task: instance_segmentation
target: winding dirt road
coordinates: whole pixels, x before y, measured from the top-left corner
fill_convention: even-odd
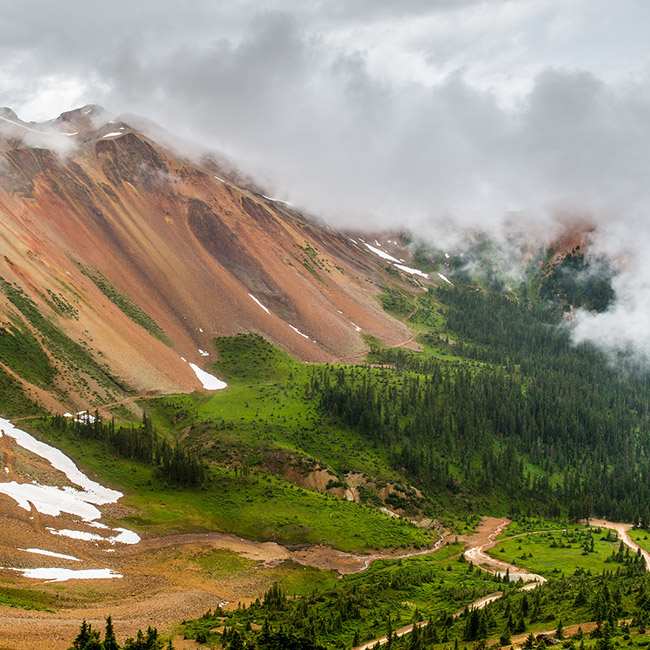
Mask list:
[[[511,581],[521,580],[525,582],[541,583],[546,582],[546,578],[540,575],[531,573],[525,569],[509,563],[498,560],[488,555],[484,551],[495,546],[497,537],[511,523],[509,519],[505,518],[498,522],[491,532],[487,533],[487,542],[472,546],[465,551],[464,556],[467,561],[472,563],[482,569],[502,577],[508,573]],[[492,518],[486,518],[481,526],[494,524]]]
[[[632,524],[610,522],[606,520],[596,519],[590,520],[590,525],[596,527],[603,527],[615,530],[625,545],[632,551],[635,553],[641,548],[630,538],[628,531],[633,528]],[[650,553],[643,549],[641,549],[641,553],[645,561],[646,569],[650,572]]]
[[[259,581],[240,584],[233,577],[209,582],[187,569],[187,565],[179,565],[175,576],[166,569],[171,558],[209,553],[211,549],[223,549],[259,563],[260,568],[273,568],[287,561],[346,574],[364,571],[376,560],[406,558],[434,553],[450,540],[441,539],[430,548],[403,553],[382,553],[362,554],[346,553],[324,546],[293,549],[271,542],[258,542],[220,533],[180,535],[142,540],[139,544],[119,550],[115,555],[125,575],[124,581],[109,581],[116,587],[122,582],[129,592],[121,588],[87,606],[65,607],[55,612],[32,611],[0,607],[0,639],[4,647],[19,650],[45,646],[54,650],[67,648],[78,630],[80,619],[85,618],[96,627],[102,628],[106,613],[111,612],[120,634],[133,634],[138,627],[152,625],[162,629],[180,619],[200,616],[206,609],[218,607],[226,600],[238,601],[242,593],[267,588]],[[512,579],[520,578],[528,583],[522,588],[533,589],[546,580],[542,577],[491,557],[484,552],[496,544],[496,538],[510,522],[506,519],[484,518],[476,533],[459,539],[467,546],[465,557],[483,570],[503,574],[507,569]],[[630,525],[592,519],[591,525],[614,529],[634,553],[638,547],[629,537]],[[493,593],[474,601],[469,607],[481,608],[501,597],[501,593]],[[366,650],[377,643],[384,644],[387,640],[385,635],[359,646],[354,650]],[[401,637],[412,631],[414,625],[406,625],[395,632]],[[39,582],[22,580],[24,586],[38,589]],[[99,585],[89,585],[87,590],[100,594]],[[650,568],[650,554],[642,551],[646,562]],[[165,573],[155,573],[155,567],[165,566]],[[146,583],[149,589],[138,589],[140,582]],[[90,596],[89,592],[83,591],[80,595]]]
[[[503,575],[508,570],[511,580],[521,580],[528,583],[521,588],[528,591],[534,589],[547,580],[543,576],[531,573],[521,567],[498,560],[487,555],[484,551],[495,546],[497,537],[511,522],[507,518],[499,519],[487,517],[482,520],[475,534],[459,539],[469,546],[464,553],[465,558],[476,566],[488,572]],[[594,519],[589,522],[591,526],[596,527],[608,528],[616,531],[625,545],[635,552],[640,548],[630,537],[628,531],[632,528],[631,524],[617,523],[599,519]],[[498,592],[480,598],[469,605],[470,609],[480,609],[502,597],[502,593]],[[384,645],[389,639],[384,635],[354,648],[353,650],[367,650],[377,644]],[[596,627],[595,623],[586,622],[580,625],[568,626],[565,630],[567,634],[574,634],[580,626],[586,633]],[[416,625],[422,627],[428,625],[425,621],[418,624],[411,624],[396,630],[397,637],[401,637],[411,632]],[[512,646],[519,645],[527,638],[528,634],[512,637]],[[641,548],[647,567],[650,572],[650,554]],[[532,531],[515,536],[517,537],[547,531]],[[554,630],[537,634],[553,634]],[[459,612],[454,615],[458,616],[463,612]]]
[[[511,580],[518,580],[519,578],[528,583],[522,588],[529,591],[547,580],[541,576],[532,574],[514,565],[496,560],[483,552],[495,545],[497,536],[510,524],[510,520],[505,518],[499,519],[486,516],[481,522],[476,532],[468,536],[463,536],[458,539],[468,546],[464,553],[464,557],[478,567],[490,573],[503,575],[506,571],[510,572]],[[502,597],[501,591],[481,597],[469,605],[469,609],[481,609],[489,604]],[[377,644],[383,645],[388,642],[388,636],[384,635],[355,647],[353,650],[367,650]],[[398,629],[395,633],[400,637],[410,633],[416,625],[423,627],[427,625],[427,621],[410,624]],[[463,609],[453,616],[458,617],[465,610]]]

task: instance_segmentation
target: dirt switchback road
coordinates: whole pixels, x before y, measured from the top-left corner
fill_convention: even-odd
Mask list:
[[[610,522],[606,520],[597,519],[593,519],[588,523],[592,526],[609,528],[615,530],[625,545],[629,547],[631,551],[636,553],[640,547],[630,538],[628,531],[633,528],[632,524]],[[650,571],[650,553],[641,548],[641,553],[645,561],[647,570]]]
[[[547,580],[541,576],[530,573],[514,565],[496,560],[483,552],[495,545],[497,536],[510,524],[510,519],[504,518],[484,517],[476,532],[470,535],[459,537],[459,541],[463,542],[467,547],[464,555],[466,559],[485,571],[492,573],[504,574],[508,569],[512,580],[520,579],[528,583],[522,589],[530,590],[535,588]],[[481,597],[469,605],[470,609],[475,608],[480,609],[501,597],[501,591]],[[377,644],[383,645],[387,643],[387,636],[383,635],[354,648],[353,650],[367,650]],[[396,630],[397,637],[401,637],[411,632],[416,624],[410,624]],[[425,626],[428,622],[421,622],[420,627]],[[454,616],[459,616],[462,612],[457,612]]]

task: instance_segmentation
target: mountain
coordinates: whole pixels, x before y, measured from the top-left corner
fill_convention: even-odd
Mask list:
[[[50,408],[70,410],[116,401],[128,393],[191,391],[201,387],[186,360],[202,366],[209,360],[210,340],[215,336],[255,331],[304,361],[320,362],[355,355],[367,348],[360,333],[376,337],[390,345],[410,338],[405,325],[384,311],[376,298],[387,277],[409,284],[423,279],[411,269],[396,272],[395,267],[363,244],[308,217],[286,203],[263,196],[221,157],[200,156],[191,160],[158,143],[130,124],[138,121],[165,141],[165,132],[135,118],[116,119],[100,107],[90,105],[67,113],[45,124],[25,123],[7,108],[0,114],[0,273],[4,290],[0,305],[6,340],[0,358],[3,369],[19,380],[30,396]],[[29,361],[5,350],[21,346],[39,356]]]
[[[650,375],[631,355],[609,358],[592,345],[571,340],[572,309],[605,310],[611,302],[613,265],[588,254],[588,224],[566,232],[550,250],[525,243],[506,257],[524,260],[521,277],[505,273],[497,244],[472,232],[463,250],[445,252],[411,241],[408,233],[337,232],[268,193],[220,154],[198,152],[138,117],[115,117],[91,105],[41,124],[25,123],[7,108],[0,111],[0,416],[0,482],[0,644],[14,650],[71,647],[98,647],[85,620],[97,631],[111,613],[120,634],[135,636],[139,628],[157,626],[180,647],[368,647],[388,635],[395,650],[426,650],[493,638],[506,646],[512,634],[575,626],[598,616],[598,650],[612,650],[608,636],[619,618],[645,623],[650,610],[642,549],[650,526]],[[603,522],[622,536],[581,525],[594,516],[626,521],[627,525]],[[162,647],[152,628],[134,642],[123,647]],[[515,577],[549,579],[530,596]]]

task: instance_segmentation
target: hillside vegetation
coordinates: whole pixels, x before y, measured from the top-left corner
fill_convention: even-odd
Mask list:
[[[472,524],[477,513],[514,516],[532,514],[575,520],[598,516],[650,525],[650,447],[649,424],[650,382],[647,374],[638,369],[621,372],[589,344],[573,345],[561,310],[534,298],[531,279],[527,287],[508,294],[470,284],[422,289],[385,288],[409,303],[402,309],[423,345],[422,352],[386,347],[369,338],[371,366],[305,365],[254,333],[214,339],[218,361],[210,368],[230,385],[223,393],[170,396],[140,402],[149,416],[131,432],[147,449],[116,441],[114,423],[100,436],[101,427],[73,427],[66,435],[95,441],[130,462],[141,462],[151,484],[164,491],[176,483],[186,483],[188,492],[178,502],[179,516],[168,516],[177,530],[204,526],[261,539],[266,538],[289,542],[322,542],[344,549],[429,544],[437,537],[411,526],[407,521],[439,522],[459,531]],[[139,524],[162,524],[132,478],[108,477],[134,493],[132,500],[145,509]],[[186,479],[173,479],[170,462],[196,464],[194,487]],[[399,521],[377,511],[377,506],[403,516]],[[209,497],[215,484],[219,485],[218,507]],[[101,471],[89,453],[85,460]],[[359,521],[349,528],[348,517]]]

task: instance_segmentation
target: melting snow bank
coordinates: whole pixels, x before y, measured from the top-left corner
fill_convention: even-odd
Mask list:
[[[31,485],[35,487],[50,490],[72,497],[77,498],[87,503],[101,505],[115,502],[122,496],[121,492],[107,488],[90,479],[77,468],[73,461],[59,450],[38,440],[26,432],[17,428],[8,420],[0,417],[0,435],[6,435],[14,439],[17,444],[27,450],[49,461],[53,468],[64,473],[70,482],[82,488],[83,492],[68,488],[63,489],[47,486]],[[7,485],[12,485],[28,487],[28,484],[18,484],[14,482],[10,484],[0,484],[0,489]],[[90,520],[98,518],[99,515],[88,517]],[[94,511],[99,512],[95,507]]]
[[[295,327],[293,325],[289,324],[289,327],[293,330],[298,334],[303,337],[309,340],[311,338],[307,335],[306,335],[299,330]]]
[[[45,580],[48,582],[61,582],[73,579],[94,579],[123,578],[122,574],[117,573],[109,569],[95,569],[75,570],[63,568],[38,568],[34,569],[16,568],[6,568],[9,570],[20,572],[24,577]]]
[[[17,428],[8,420],[0,417],[0,435],[11,437],[19,446],[49,462],[55,470],[61,471],[71,483],[82,488],[81,490],[68,486],[62,488],[49,485],[41,485],[37,483],[0,482],[0,492],[14,499],[19,507],[29,511],[32,507],[42,514],[56,516],[66,513],[78,517],[86,524],[93,522],[101,517],[101,512],[97,506],[114,503],[122,496],[121,492],[107,488],[89,478],[77,468],[73,461],[59,450],[38,440],[26,432]],[[96,522],[97,527],[105,528],[116,534],[112,537],[87,537],[94,534],[81,531],[66,531],[74,534],[77,539],[96,539],[113,543],[118,542],[130,544],[136,543],[141,540],[136,533],[122,528],[112,529]]]
[[[203,370],[194,363],[189,363],[190,366],[201,383],[206,390],[219,390],[224,388],[228,385],[216,377]]]
[[[382,258],[390,261],[397,264],[401,261],[400,260],[377,248],[376,248],[365,242],[363,242],[366,247],[371,251]]]
[[[405,260],[400,260],[381,250],[372,246],[364,241],[363,243],[368,249],[380,257],[393,263],[394,266],[402,271],[412,275],[417,275],[426,279],[430,278],[428,274],[419,270],[400,264]],[[376,239],[375,244],[380,245]]]
[[[53,534],[86,541],[105,541],[114,544],[117,542],[130,545],[138,543],[141,539],[139,535],[133,531],[122,528],[111,529],[107,526],[101,525],[96,525],[93,521],[88,524],[98,528],[108,529],[119,534],[109,537],[104,536],[86,531],[67,529],[57,530],[48,526],[47,530]]]
[[[409,274],[414,275],[418,275],[428,280],[429,275],[417,269],[412,268],[396,263],[395,267]]]
[[[61,489],[57,487],[11,481],[7,483],[0,483],[0,492],[14,499],[19,507],[29,511],[32,505],[40,513],[57,517],[63,513],[67,513],[78,517],[85,521],[90,521],[101,517],[101,512],[94,504],[93,495],[70,488]],[[114,501],[103,501],[100,503],[109,503]]]
[[[113,544],[117,542],[130,545],[137,544],[141,539],[139,535],[133,531],[127,529],[121,528],[116,528],[112,530],[119,532],[118,535],[114,537],[107,539]]]
[[[249,293],[249,297],[257,303],[266,313],[270,315],[271,312],[270,312],[268,308],[261,303],[256,297]]]
[[[449,284],[453,286],[453,283],[444,275],[440,273],[436,274],[444,281]]]
[[[18,549],[18,550],[30,553],[37,554],[69,560],[78,562],[82,560],[74,556],[63,554],[45,550],[33,548],[29,548],[27,549]]]

